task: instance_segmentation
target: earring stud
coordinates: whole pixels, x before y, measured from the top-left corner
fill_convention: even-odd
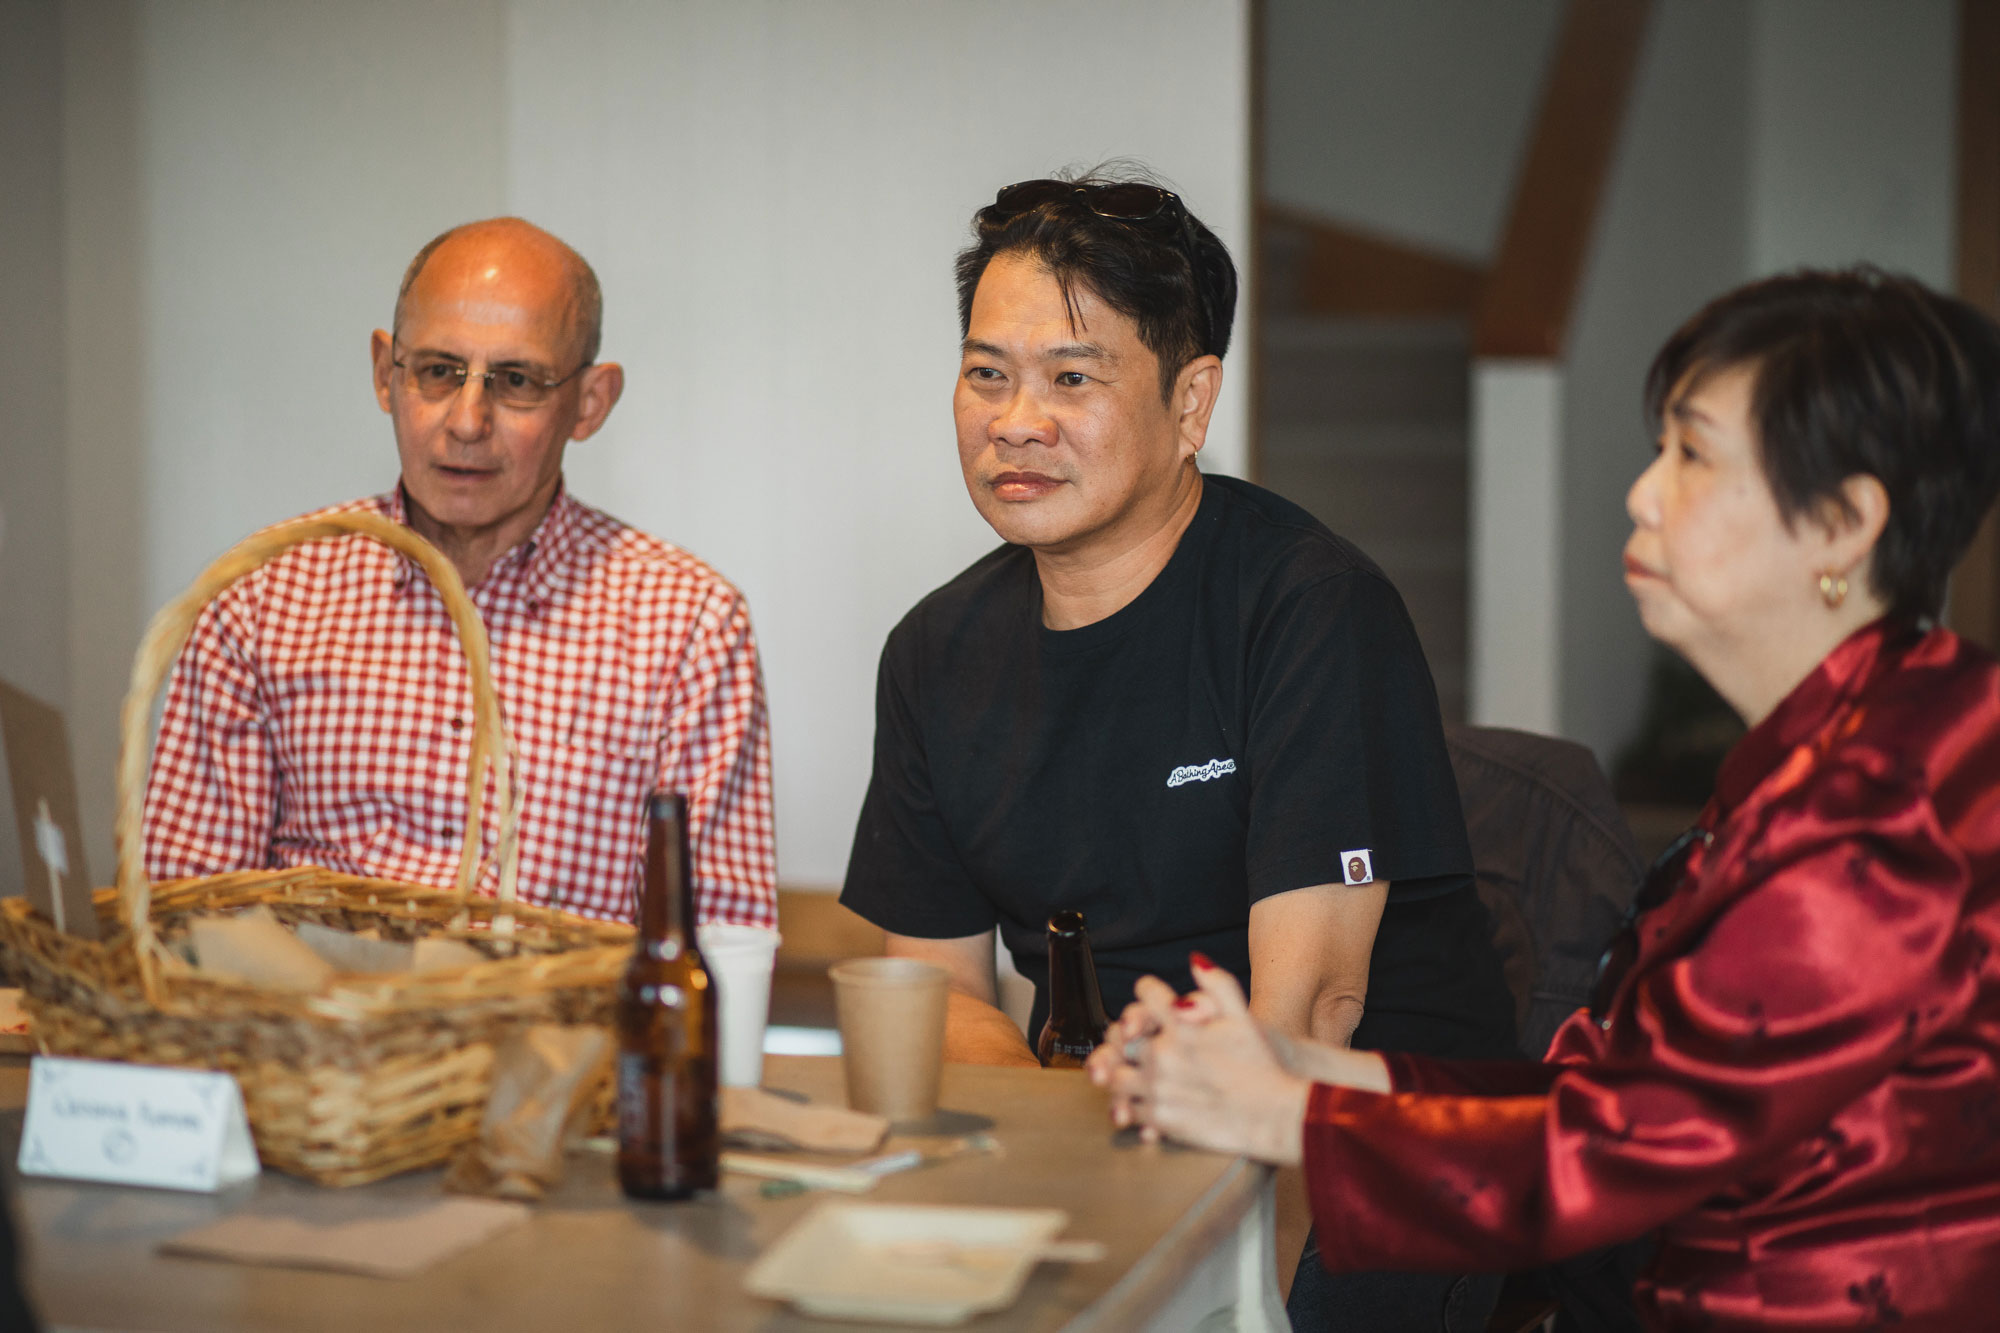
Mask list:
[[[1842,605],[1848,593],[1848,583],[1845,577],[1832,571],[1821,572],[1818,578],[1818,588],[1825,605],[1830,609],[1837,609]]]

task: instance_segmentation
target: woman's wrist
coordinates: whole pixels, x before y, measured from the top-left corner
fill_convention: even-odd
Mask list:
[[[1288,1072],[1303,1077],[1311,1077],[1300,1065],[1302,1054],[1300,1048],[1311,1043],[1297,1039],[1273,1025],[1265,1023],[1259,1025],[1279,1064]]]
[[[1384,1093],[1393,1090],[1387,1063],[1375,1052],[1333,1047],[1310,1041],[1298,1039],[1267,1029],[1266,1035],[1280,1063],[1288,1073],[1311,1082],[1320,1082],[1367,1091]]]
[[[1287,1073],[1282,1094],[1272,1100],[1269,1116],[1250,1155],[1276,1166],[1298,1166],[1303,1159],[1303,1134],[1313,1083],[1305,1078]]]

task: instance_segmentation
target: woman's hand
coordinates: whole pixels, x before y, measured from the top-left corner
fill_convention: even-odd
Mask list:
[[[1136,998],[1109,1028],[1104,1039],[1088,1058],[1085,1068],[1093,1082],[1111,1092],[1110,1112],[1113,1123],[1123,1128],[1136,1123],[1130,1095],[1119,1092],[1118,1073],[1133,1069],[1146,1044],[1162,1030],[1159,1014],[1170,1013],[1183,1022],[1206,1022],[1215,1015],[1214,1003],[1198,991],[1178,998],[1166,983],[1149,975],[1135,983]]]
[[[1087,1065],[1093,1080],[1110,1089],[1115,1123],[1144,1125],[1150,1139],[1162,1134],[1191,1145],[1248,1156],[1279,1165],[1296,1164],[1301,1158],[1302,1129],[1311,1083],[1285,1069],[1262,1027],[1252,1018],[1240,988],[1225,970],[1195,965],[1196,993],[1178,1000],[1164,983],[1149,977],[1138,984],[1136,1004],[1130,1006]]]

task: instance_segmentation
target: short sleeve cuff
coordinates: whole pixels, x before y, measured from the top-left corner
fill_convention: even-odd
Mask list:
[[[839,894],[840,904],[889,933],[915,938],[948,939],[976,935],[993,928],[998,917],[991,912],[940,910],[941,905],[926,906],[916,900],[917,896],[866,888],[850,883]]]

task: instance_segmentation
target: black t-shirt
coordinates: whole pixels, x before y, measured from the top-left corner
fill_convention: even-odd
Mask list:
[[[963,937],[997,926],[1018,967],[1038,988],[1030,1039],[1046,1016],[1046,918],[1064,908],[1085,913],[1108,1012],[1116,1016],[1147,972],[1188,988],[1190,950],[1200,950],[1249,985],[1246,921],[1253,901],[1302,887],[1383,877],[1393,884],[1373,956],[1360,1043],[1446,1054],[1512,1054],[1511,1006],[1471,880],[1472,863],[1429,671],[1399,595],[1369,559],[1287,500],[1234,478],[1205,477],[1199,509],[1165,568],[1133,602],[1100,622],[1064,632],[1042,626],[1040,585],[1031,551],[1004,545],[919,603],[890,634],[879,669],[874,769],[849,862],[842,902],[892,933],[925,938]]]

